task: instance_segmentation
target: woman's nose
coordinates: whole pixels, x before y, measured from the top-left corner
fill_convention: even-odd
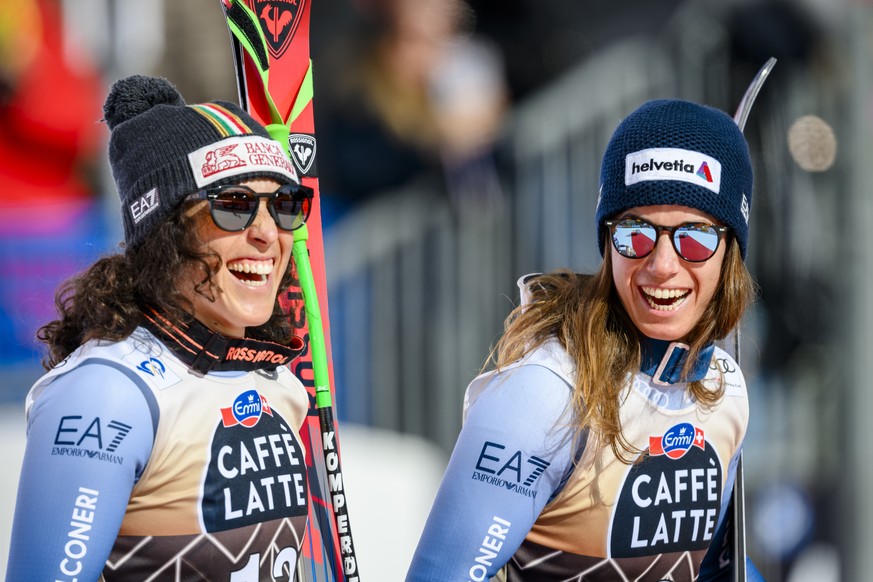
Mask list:
[[[248,229],[249,236],[266,244],[272,244],[278,237],[278,228],[267,207],[268,201],[265,199],[261,199],[261,204],[259,204],[257,214],[254,220]]]
[[[673,245],[669,237],[669,233],[660,233],[655,243],[655,247],[648,258],[647,268],[659,276],[665,276],[675,273],[679,266],[679,258]]]

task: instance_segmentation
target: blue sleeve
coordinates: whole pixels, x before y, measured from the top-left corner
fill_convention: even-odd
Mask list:
[[[572,428],[566,420],[570,394],[569,385],[543,366],[528,365],[495,376],[471,405],[412,561],[406,580],[412,582],[483,579],[493,576],[513,555],[528,533],[545,505],[560,488],[572,465]]]
[[[145,467],[153,445],[156,407],[144,384],[125,369],[108,365],[87,363],[56,379],[37,396],[28,413],[26,446],[18,489],[7,570],[7,581],[29,580],[92,581],[99,578],[118,533],[133,486]]]
[[[716,531],[709,549],[701,563],[700,573],[698,578],[698,582],[730,582],[733,578],[732,566],[734,561],[732,554],[732,542],[733,536],[729,530],[733,525],[733,505],[732,501],[737,472],[737,467],[742,451],[741,446],[729,464],[727,479]],[[764,582],[763,578],[748,558],[746,560],[747,578],[748,582]]]

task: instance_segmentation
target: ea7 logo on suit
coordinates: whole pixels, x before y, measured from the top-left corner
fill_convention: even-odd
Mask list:
[[[129,207],[134,224],[137,224],[147,216],[156,210],[160,204],[157,188],[154,188],[136,200],[131,203]]]
[[[119,447],[133,427],[117,420],[111,420],[107,422],[99,417],[95,417],[89,420],[80,415],[61,416],[56,432],[50,455],[82,458],[122,465],[124,461],[124,457],[117,454]]]
[[[473,480],[508,490],[512,492],[532,498],[536,498],[537,492],[534,486],[538,479],[550,465],[548,461],[533,455],[527,455],[521,451],[510,451],[503,445],[495,442],[485,441],[476,463],[472,476]]]

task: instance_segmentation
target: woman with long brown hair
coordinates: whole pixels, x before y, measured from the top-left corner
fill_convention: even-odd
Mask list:
[[[729,575],[728,508],[748,419],[748,400],[744,379],[734,360],[715,344],[735,328],[755,295],[754,283],[745,265],[753,174],[746,141],[732,119],[719,110],[680,100],[656,100],[644,104],[619,124],[604,153],[596,218],[597,242],[604,260],[595,275],[583,275],[568,271],[524,277],[520,282],[522,302],[508,317],[505,330],[493,353],[494,369],[476,378],[466,390],[464,424],[408,574],[407,581],[480,580],[676,580],[715,579]]]
[[[145,580],[164,576],[175,580],[294,579],[307,517],[307,490],[304,451],[298,434],[308,410],[308,393],[286,366],[303,348],[303,340],[294,335],[279,297],[292,279],[292,231],[306,222],[313,192],[302,186],[280,143],[239,107],[224,101],[187,105],[169,81],[136,75],[114,83],[103,108],[110,131],[109,159],[121,201],[125,237],[123,251],[103,258],[61,286],[56,296],[58,317],[37,333],[47,347],[46,372],[27,396],[27,445],[21,474],[7,574],[7,580]]]

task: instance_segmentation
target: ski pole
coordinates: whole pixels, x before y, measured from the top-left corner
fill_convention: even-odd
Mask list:
[[[309,341],[315,384],[315,397],[319,418],[322,449],[326,466],[331,503],[342,559],[343,572],[348,582],[359,581],[357,560],[349,520],[333,410],[326,345],[318,297],[307,246],[308,230],[305,224],[293,232],[294,238],[292,253],[297,268],[300,287],[302,291],[309,334]],[[222,0],[228,26],[233,36],[253,62],[259,74],[264,97],[269,107],[271,122],[266,127],[271,136],[282,144],[286,156],[290,158],[289,137],[290,123],[301,108],[295,105],[287,120],[282,118],[268,88],[270,60],[266,42],[257,17],[244,2],[237,0]],[[311,61],[297,97],[298,104],[304,97],[312,95]],[[238,80],[242,78],[243,62],[237,62]],[[240,90],[242,102],[244,92]]]
[[[745,509],[742,453],[738,461],[733,494],[733,522],[734,526],[733,545],[734,567],[733,582],[747,582],[746,563],[747,549],[745,531]],[[738,106],[733,118],[739,129],[743,131],[753,104],[760,90],[776,63],[776,59],[771,57],[758,72],[748,87]],[[732,344],[733,358],[740,365],[740,331],[737,327],[733,332]]]

